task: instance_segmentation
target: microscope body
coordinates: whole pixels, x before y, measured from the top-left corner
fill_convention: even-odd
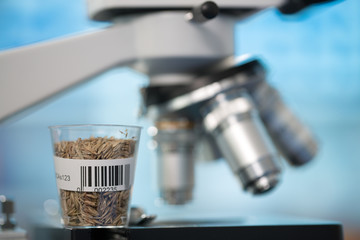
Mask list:
[[[208,150],[207,156],[210,160],[225,158],[233,172],[239,179],[244,189],[255,194],[261,194],[274,188],[280,180],[281,168],[279,159],[281,154],[293,165],[300,166],[310,161],[316,155],[317,147],[311,134],[283,103],[277,91],[267,84],[265,67],[260,61],[250,56],[234,57],[234,29],[236,22],[268,7],[277,7],[285,13],[289,13],[289,1],[247,1],[189,2],[185,1],[141,3],[141,11],[147,13],[135,19],[134,24],[138,57],[131,67],[149,76],[149,85],[141,90],[143,100],[142,115],[154,122],[153,136],[157,150],[157,181],[162,199],[168,204],[181,205],[191,201],[194,184],[194,165],[199,156],[199,145],[206,145]],[[110,20],[120,23],[127,21],[126,16],[139,13],[136,3],[128,1],[118,2],[89,0],[89,15],[96,20]]]
[[[158,184],[162,200],[171,205],[182,205],[191,201],[194,186],[195,162],[201,157],[210,160],[224,158],[246,192],[257,194],[268,192],[276,186],[281,176],[280,155],[292,165],[301,166],[312,160],[316,154],[317,145],[310,132],[285,105],[277,91],[267,83],[265,66],[260,60],[248,55],[234,57],[234,27],[236,22],[268,7],[275,7],[285,14],[295,13],[313,3],[323,1],[249,0],[221,0],[214,2],[206,2],[195,0],[170,1],[166,0],[88,0],[89,14],[94,20],[111,21],[113,25],[105,29],[81,35],[0,52],[0,78],[7,87],[0,89],[0,122],[8,120],[22,112],[114,66],[128,66],[149,76],[149,85],[140,90],[143,99],[142,116],[153,121],[152,136],[157,145]],[[156,222],[146,226],[131,226],[124,228],[69,229],[48,227],[38,229],[39,239],[48,239],[55,236],[64,239],[143,239],[151,237],[155,239],[195,239],[224,237],[228,239],[261,239],[271,237],[278,239],[329,239],[342,239],[342,229],[340,223],[308,222],[272,219],[253,221],[238,219],[228,222]],[[205,146],[206,151],[198,149]]]
[[[128,66],[149,76],[149,85],[141,90],[143,101],[142,114],[154,122],[157,133],[153,138],[158,144],[158,180],[162,198],[170,204],[184,204],[191,200],[194,183],[194,167],[198,142],[205,142],[212,154],[210,158],[225,158],[245,190],[257,194],[269,191],[278,183],[281,171],[279,161],[280,153],[294,165],[298,166],[309,162],[316,153],[316,144],[308,130],[304,127],[284,104],[276,90],[267,84],[265,66],[258,60],[248,56],[234,57],[234,27],[236,22],[268,7],[277,7],[284,13],[296,12],[316,1],[299,1],[294,5],[293,1],[274,0],[238,1],[221,0],[216,2],[188,1],[168,1],[162,0],[142,1],[88,0],[89,16],[95,20],[112,21],[113,26],[97,32],[6,51],[0,53],[0,77],[8,87],[0,89],[0,119],[3,120],[80,83],[90,77],[115,66]],[[44,70],[44,64],[48,65],[48,58],[52,59],[50,66]],[[14,92],[18,92],[23,97],[19,98]],[[20,83],[23,87],[19,90]]]

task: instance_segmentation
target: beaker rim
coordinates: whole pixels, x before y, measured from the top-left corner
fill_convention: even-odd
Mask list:
[[[52,129],[58,129],[71,128],[88,127],[107,127],[105,128],[112,127],[131,128],[135,129],[139,129],[139,130],[143,128],[144,127],[133,125],[129,125],[123,124],[125,125],[115,124],[70,124],[66,125],[56,125],[50,126],[47,128]]]

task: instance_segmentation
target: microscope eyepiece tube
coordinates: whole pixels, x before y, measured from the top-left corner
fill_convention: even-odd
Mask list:
[[[213,135],[224,157],[229,164],[232,170],[238,177],[242,183],[244,189],[255,194],[266,192],[274,187],[279,182],[280,168],[276,152],[261,122],[258,117],[257,112],[250,98],[243,89],[235,89],[218,94],[212,99],[202,108],[203,122],[205,129]]]

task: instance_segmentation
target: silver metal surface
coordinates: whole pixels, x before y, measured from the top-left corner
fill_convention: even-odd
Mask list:
[[[135,59],[135,51],[133,31],[130,24],[120,24],[110,28],[86,33],[78,36],[74,36],[12,49],[4,51],[0,51],[0,77],[1,81],[0,94],[0,121],[22,111],[27,110],[31,107],[55,95],[62,91],[75,86],[91,77],[119,64],[127,64]]]
[[[164,188],[160,190],[160,196],[167,204],[174,205],[182,205],[187,203],[192,200],[193,196],[193,187],[187,187],[185,188],[171,188],[173,189]]]
[[[152,13],[128,17],[118,18],[113,26],[102,30],[80,35],[8,50],[0,52],[0,78],[4,87],[0,87],[0,121],[40,103],[53,96],[65,90],[75,86],[110,68],[118,66],[129,66],[148,75],[151,83],[153,78],[156,85],[171,85],[173,81],[186,83],[186,79],[192,79],[199,70],[234,53],[234,45],[233,30],[237,19],[227,16],[220,16],[201,26],[184,21],[185,11],[166,12]]]
[[[236,18],[225,15],[220,15],[211,21],[201,25],[190,23],[183,18],[187,11],[166,11],[162,12],[152,13],[137,16],[131,19],[134,33],[136,37],[132,44],[136,46],[137,56],[137,63],[131,67],[146,74],[150,77],[150,85],[152,85],[152,78],[156,78],[159,85],[159,80],[163,75],[190,74],[196,75],[198,69],[201,69],[210,64],[218,61],[233,54],[234,50],[234,42],[233,33],[236,22]],[[125,21],[123,17],[119,17],[115,22],[121,24]],[[162,84],[171,84],[172,79],[169,79]]]
[[[221,79],[221,81],[217,81],[198,88],[190,92],[174,98],[162,104],[154,105],[148,107],[146,116],[152,119],[156,119],[162,116],[166,115],[170,113],[175,113],[181,111],[185,111],[190,108],[197,105],[202,104],[215,96],[220,93],[230,89],[240,87],[245,85],[250,81],[249,77],[240,71],[239,73],[225,79]],[[234,66],[244,64],[254,60],[253,56],[247,54],[237,57],[227,57],[219,61],[212,65],[208,66],[208,73],[223,71]],[[259,73],[251,79],[251,81],[258,81],[263,80],[264,76],[263,73]],[[192,114],[195,119],[200,117],[199,111],[193,111],[188,114]],[[200,77],[197,78],[190,81],[191,82],[200,82],[204,80]]]
[[[99,16],[105,11],[115,9],[124,10],[126,14],[126,10],[134,10],[134,13],[138,9],[146,10],[159,9],[177,9],[175,8],[184,9],[190,9],[195,6],[201,4],[206,1],[202,0],[174,0],[170,1],[166,0],[105,0],[87,0],[88,9],[88,13],[91,18],[97,20],[111,20],[111,16],[105,17],[100,18]],[[273,7],[280,6],[285,0],[243,0],[239,1],[229,0],[217,0],[216,3],[222,8],[242,8],[247,9],[251,8],[262,9],[269,7]]]
[[[259,110],[260,115],[270,135],[278,148],[288,162],[294,165],[299,166],[306,164],[314,158],[317,152],[317,144],[311,133],[306,126],[302,124],[298,118],[294,115],[284,103],[276,90],[270,86],[263,80],[256,88],[252,95],[255,103]]]
[[[246,167],[241,169],[238,175],[246,190],[254,194],[258,194],[266,192],[272,189],[279,181],[280,166],[277,164],[277,160],[272,157],[273,156],[268,156],[261,159]]]
[[[130,217],[129,224],[135,226],[143,226],[148,224],[155,220],[157,216],[155,215],[150,215],[146,214],[144,210],[142,208],[138,207],[131,207],[130,213]]]
[[[205,129],[213,135],[224,157],[229,164],[232,170],[239,178],[242,183],[245,190],[255,193],[261,193],[271,189],[276,185],[278,176],[280,172],[276,151],[272,145],[268,137],[264,128],[259,120],[253,104],[243,89],[235,89],[219,94],[203,108],[204,122]]]
[[[170,120],[163,120],[157,123],[158,131],[157,135],[153,138],[158,142],[157,153],[158,159],[157,163],[158,165],[157,169],[158,185],[160,189],[160,195],[166,203],[174,205],[184,204],[192,199],[192,193],[194,185],[194,155],[195,137],[194,130],[189,122],[183,119],[175,119]]]
[[[210,154],[206,156],[213,160],[222,157],[226,158],[234,173],[238,175],[246,190],[255,194],[266,192],[271,189],[278,183],[280,174],[280,166],[277,153],[273,143],[275,143],[278,149],[289,162],[294,165],[301,165],[311,160],[316,153],[316,143],[309,132],[289,110],[282,101],[276,90],[271,87],[265,82],[266,72],[260,61],[256,64],[251,63],[244,71],[240,68],[231,75],[227,77],[202,86],[185,94],[176,97],[162,104],[152,105],[148,108],[148,117],[155,119],[161,116],[165,116],[174,114],[190,118],[203,123],[206,130],[215,141],[215,146],[221,150],[219,154]],[[229,69],[234,69],[242,64],[246,64],[254,61],[253,57],[246,55],[238,59],[232,57],[226,58],[209,68],[209,73],[225,72]],[[172,192],[167,192],[167,196],[177,195]],[[195,80],[200,81],[208,82],[200,77]],[[245,88],[249,95],[244,94]],[[198,129],[200,133],[203,129]],[[268,135],[271,134],[271,140]],[[202,109],[202,117],[200,113]]]

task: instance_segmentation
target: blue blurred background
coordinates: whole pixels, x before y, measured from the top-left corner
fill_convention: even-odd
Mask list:
[[[150,139],[145,130],[152,124],[145,120],[139,120],[137,116],[140,98],[137,90],[147,82],[146,77],[126,68],[115,68],[66,93],[18,121],[0,125],[0,193],[14,197],[17,204],[17,220],[22,227],[29,228],[31,223],[52,219],[56,222],[56,207],[52,199],[57,199],[57,194],[48,126],[60,124],[89,123],[107,123],[138,124],[144,127],[139,154],[133,200],[134,204],[143,206],[148,212],[181,217],[189,214],[213,217],[236,216],[253,216],[273,214],[326,219],[341,221],[345,226],[347,239],[359,239],[360,213],[360,22],[360,1],[349,0],[338,3],[316,7],[291,17],[284,17],[274,9],[267,10],[245,21],[238,23],[236,27],[236,54],[251,53],[258,55],[265,61],[269,70],[268,79],[280,92],[288,104],[315,133],[322,147],[314,163],[300,169],[294,169],[284,164],[285,170],[282,183],[276,190],[265,196],[255,197],[243,192],[224,161],[209,163],[197,163],[196,168],[196,186],[194,200],[191,204],[181,207],[165,207],[157,200],[153,164],[156,156],[147,146]],[[84,0],[0,0],[0,51],[6,49],[93,30],[108,24],[89,21],[86,15],[86,4]],[[219,179],[212,178],[215,174],[223,176]]]

